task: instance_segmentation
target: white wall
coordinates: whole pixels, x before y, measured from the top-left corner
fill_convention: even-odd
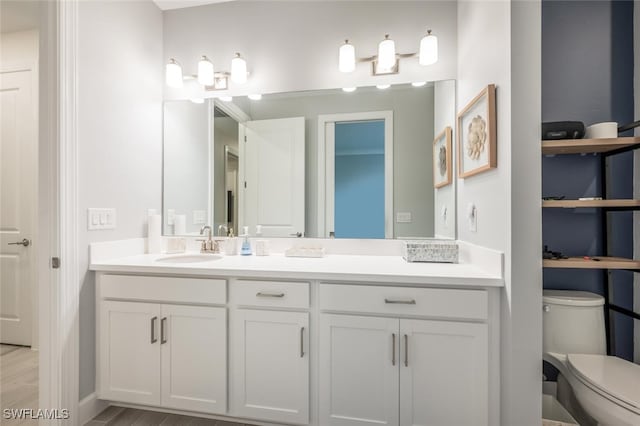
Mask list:
[[[346,94],[340,90],[293,93],[265,97],[259,102],[251,102],[247,113],[255,120],[305,116],[306,159],[305,218],[307,236],[318,237],[317,209],[318,147],[318,115],[323,114],[333,114],[391,110],[394,114],[394,148],[393,152],[394,168],[394,237],[430,237],[434,235],[433,198],[432,145],[434,134],[434,90],[432,86],[416,88],[408,85],[394,87],[382,91],[375,88],[370,88]],[[395,212],[411,212],[412,223],[395,223]]]
[[[79,201],[80,215],[79,232],[81,287],[79,320],[80,330],[80,400],[95,390],[95,274],[88,271],[88,245],[92,242],[145,236],[146,212],[148,208],[161,209],[162,100],[163,76],[162,41],[162,14],[152,1],[131,1],[124,2],[97,1],[79,2],[78,106],[79,180]],[[117,209],[117,229],[110,231],[86,231],[86,212],[88,207],[112,207]]]
[[[168,209],[172,209],[176,215],[186,215],[186,233],[199,232],[202,224],[194,224],[194,210],[209,212],[209,173],[211,136],[210,132],[213,111],[208,102],[201,104],[196,104],[190,101],[174,101],[164,103],[163,132],[164,143],[163,156],[163,225],[164,235],[174,235],[174,225],[168,225]]]
[[[463,180],[458,180],[458,239],[505,252],[505,286],[501,303],[501,425],[531,425],[541,423],[541,328],[541,221],[540,110],[541,18],[539,1],[502,1],[496,2],[475,0],[458,2],[458,109],[462,109],[487,84],[494,83],[497,87],[497,126],[498,168]],[[470,231],[466,219],[467,207],[471,202],[477,207],[477,232]]]
[[[447,238],[456,238],[456,185],[457,181],[456,176],[456,126],[455,122],[456,116],[456,95],[455,97],[456,83],[453,79],[446,81],[439,81],[434,83],[434,134],[436,135],[448,126],[452,128],[452,183],[446,186],[434,189],[434,233],[436,237]],[[442,211],[444,207],[446,210],[446,217],[443,216]]]
[[[348,1],[258,2],[245,1],[224,3],[164,12],[164,60],[173,57],[181,63],[185,74],[195,74],[198,57],[204,54],[210,58],[218,70],[229,71],[231,58],[239,51],[247,60],[251,75],[246,86],[230,88],[234,95],[254,93],[273,93],[304,90],[418,81],[433,81],[456,78],[456,3],[452,1]],[[370,64],[358,64],[356,72],[344,75],[338,71],[338,50],[346,37],[354,44],[358,58],[375,55],[378,43],[388,32],[395,41],[398,53],[417,52],[420,40],[429,27],[439,38],[440,59],[436,65],[421,67],[416,58],[401,60],[399,75],[384,77],[371,77]],[[203,96],[196,83],[185,86],[183,90],[167,90],[164,96],[185,98]]]

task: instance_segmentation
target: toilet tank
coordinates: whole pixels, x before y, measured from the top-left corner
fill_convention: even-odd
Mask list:
[[[604,297],[593,293],[580,291],[552,290],[543,290],[543,351],[564,354],[606,354],[606,342],[603,307],[604,303]]]

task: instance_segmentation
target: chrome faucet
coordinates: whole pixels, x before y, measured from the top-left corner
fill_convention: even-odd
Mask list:
[[[227,225],[223,224],[220,224],[218,228],[217,235],[218,237],[225,235],[223,236],[228,236],[228,229]],[[221,234],[222,230],[224,230],[224,234],[222,235]]]
[[[202,242],[201,247],[201,253],[220,253],[218,241],[212,239],[212,230],[210,225],[204,225],[200,230],[200,235],[204,235],[205,230],[207,230],[207,240],[197,240]]]

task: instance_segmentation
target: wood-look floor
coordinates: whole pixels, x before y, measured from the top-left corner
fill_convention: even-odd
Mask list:
[[[110,406],[85,425],[86,426],[116,426],[182,426],[245,426],[241,423],[235,423],[210,419],[201,418],[143,410]]]
[[[37,426],[37,420],[9,420],[2,418],[3,409],[38,409],[38,351],[33,351],[27,347],[7,345],[0,345],[0,424],[5,425],[20,425]]]

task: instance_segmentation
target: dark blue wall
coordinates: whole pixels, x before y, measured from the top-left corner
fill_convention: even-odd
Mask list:
[[[542,121],[579,120],[587,125],[604,121],[616,121],[623,125],[634,120],[633,83],[633,1],[542,1]],[[551,249],[570,255],[602,255],[605,251],[602,223],[604,212],[594,209],[543,209],[543,242]],[[568,198],[603,195],[601,187],[601,163],[599,155],[543,157],[542,196],[564,195]],[[544,269],[544,288],[577,289],[604,294],[605,274],[601,271]],[[633,157],[630,153],[613,157],[608,164],[608,198],[632,198]],[[631,213],[610,213],[609,248],[613,255],[632,257],[633,250]],[[633,353],[633,320],[617,317],[615,323],[616,346],[613,352],[617,355],[631,360]],[[632,273],[615,271],[612,275],[615,291],[615,303],[630,308],[633,303]]]

